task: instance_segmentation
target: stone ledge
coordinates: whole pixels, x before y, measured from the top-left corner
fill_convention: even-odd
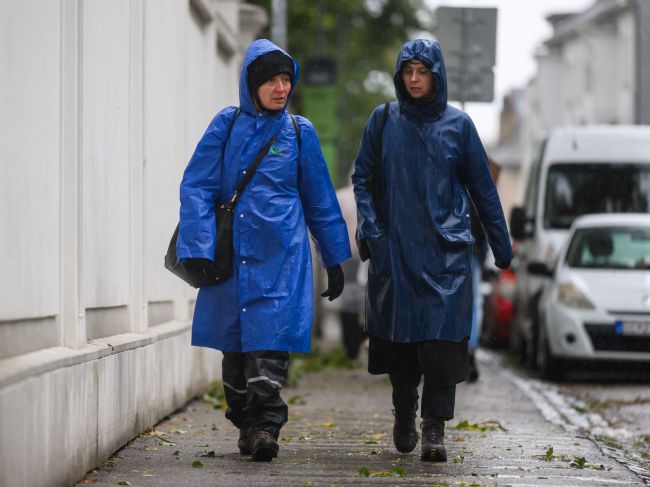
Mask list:
[[[150,328],[144,333],[126,333],[98,339],[89,340],[87,346],[81,349],[73,349],[65,347],[55,347],[8,358],[0,361],[0,389],[20,381],[63,367],[67,367],[94,360],[114,354],[146,346],[169,337],[182,334],[191,328],[190,322],[174,320]]]

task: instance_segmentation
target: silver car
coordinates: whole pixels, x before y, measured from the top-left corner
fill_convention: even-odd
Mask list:
[[[540,299],[537,355],[536,362],[542,376],[548,379],[560,379],[573,360],[594,361],[623,361],[650,362],[650,214],[614,214],[610,213],[584,216],[575,220],[565,244],[559,255],[554,269],[548,269],[545,264],[538,262],[530,263],[528,269],[530,273],[548,277]]]

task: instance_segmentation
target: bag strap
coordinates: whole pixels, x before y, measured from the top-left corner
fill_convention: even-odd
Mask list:
[[[379,196],[379,186],[380,188],[379,180],[382,142],[382,138],[389,112],[390,102],[385,102],[380,124],[376,131],[374,143],[375,149],[375,155],[371,178],[374,182],[374,195],[377,199]]]
[[[295,116],[290,114],[290,115],[296,134],[299,157],[300,157],[301,149],[301,139],[300,128],[295,117]]]
[[[265,144],[257,155],[253,163],[246,172],[246,176],[238,186],[230,200],[226,203],[221,205],[222,208],[228,208],[232,209],[236,203],[239,197],[243,192],[251,180],[261,161],[277,138],[276,134]],[[290,115],[296,133],[299,155],[301,150],[301,142],[300,129],[294,115]],[[239,109],[237,109],[236,115],[231,124],[230,129],[234,123],[234,121],[239,114]]]
[[[221,205],[221,208],[227,208],[232,209],[236,203],[239,197],[248,185],[261,161],[277,138],[277,135],[274,135],[262,148],[258,153],[254,161],[246,172],[246,175],[237,188],[229,201]]]

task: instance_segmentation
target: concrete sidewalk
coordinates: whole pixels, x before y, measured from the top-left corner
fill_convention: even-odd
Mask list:
[[[364,485],[571,486],[622,486],[645,485],[642,480],[585,435],[563,426],[551,413],[539,409],[515,376],[502,369],[492,354],[480,354],[481,376],[477,383],[459,385],[457,397],[456,418],[448,423],[446,440],[449,462],[442,464],[423,463],[419,459],[420,444],[412,454],[398,454],[392,443],[392,422],[389,382],[385,376],[369,376],[363,368],[352,370],[330,369],[320,373],[304,375],[297,388],[284,388],[283,397],[290,402],[290,420],[281,433],[279,458],[270,463],[257,463],[237,453],[237,430],[224,419],[224,413],[201,400],[194,400],[183,410],[156,426],[154,434],[142,435],[117,453],[100,468],[90,474],[81,482],[99,485],[169,486],[217,485],[221,486],[250,485],[278,486],[299,485],[330,486]]]

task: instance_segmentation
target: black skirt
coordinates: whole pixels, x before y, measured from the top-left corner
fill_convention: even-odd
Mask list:
[[[467,338],[457,342],[438,340],[434,340],[412,343],[397,343],[369,336],[368,372],[375,375],[382,374],[413,374],[422,373],[428,381],[441,387],[446,387],[468,380],[468,342]]]

